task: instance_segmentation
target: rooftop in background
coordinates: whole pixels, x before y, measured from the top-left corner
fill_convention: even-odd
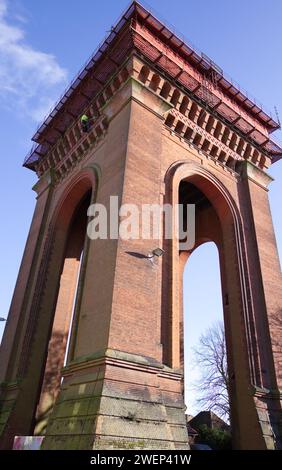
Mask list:
[[[200,426],[205,425],[209,428],[212,429],[217,428],[215,429],[220,429],[225,431],[229,431],[230,430],[230,426],[221,418],[212,411],[210,410],[206,410],[208,411],[203,411],[199,412],[196,416],[189,420],[189,425],[198,432]]]
[[[160,21],[147,9],[134,0],[121,16],[104,41],[97,49],[78,74],[33,136],[32,140],[37,143],[25,159],[24,166],[34,169],[34,165],[42,155],[45,155],[58,138],[64,133],[67,128],[80,114],[93,98],[106,84],[111,73],[121,65],[124,59],[124,54],[115,54],[114,59],[111,55],[117,38],[122,41],[123,53],[132,49],[138,49],[138,42],[133,40],[131,45],[125,44],[124,38],[129,42],[132,38],[123,33],[127,27],[134,34],[138,35],[138,31],[134,27],[133,22],[139,22],[147,28],[150,33],[175,54],[179,58],[194,68],[199,76],[205,77],[213,74],[216,78],[217,86],[221,93],[226,96],[242,110],[254,119],[270,133],[280,128],[280,122],[259,103],[233,81],[207,56],[188,43],[183,36],[175,33],[173,28]],[[213,107],[240,130],[250,137],[276,160],[282,156],[282,150],[279,145],[265,136],[261,130],[251,126],[240,113],[228,110],[225,103],[220,103],[220,99],[217,95]],[[199,90],[199,82],[178,66],[175,75],[170,69],[170,76],[196,95]],[[145,52],[140,46],[140,51],[158,67],[165,70],[162,60],[165,53],[158,51],[157,57],[149,43]],[[99,66],[99,73],[94,73]],[[90,84],[89,76],[94,83]],[[100,68],[103,61],[103,70]]]

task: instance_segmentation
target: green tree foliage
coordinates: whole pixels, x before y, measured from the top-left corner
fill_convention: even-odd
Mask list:
[[[231,436],[230,432],[226,431],[216,428],[211,429],[206,425],[200,425],[198,431],[199,435],[197,439],[198,442],[209,445],[213,450],[231,450]]]

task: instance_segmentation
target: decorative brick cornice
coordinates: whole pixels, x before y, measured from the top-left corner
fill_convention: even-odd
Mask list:
[[[74,122],[49,150],[46,155],[42,157],[36,165],[36,172],[39,177],[46,174],[52,169],[54,185],[60,181],[84,158],[87,153],[98,145],[104,138],[107,133],[109,121],[108,117],[103,110],[109,101],[123,85],[130,75],[131,67],[131,58],[111,77],[111,79],[104,88],[92,100],[84,111],[90,118],[93,123],[88,133],[83,133],[78,119]]]
[[[205,154],[213,158],[232,170],[237,172],[239,163],[245,160],[252,162],[256,167],[263,170],[271,164],[270,158],[256,145],[249,139],[221,118],[207,106],[201,105],[197,97],[193,98],[172,82],[166,79],[152,67],[136,59],[135,63],[134,74],[143,84],[147,89],[165,99],[173,107],[166,113],[165,126],[178,135],[185,141],[196,147]]]
[[[66,176],[88,152],[96,146],[106,135],[110,119],[106,109],[108,104],[115,94],[122,88],[129,78],[132,78],[132,98],[137,98],[142,103],[142,89],[146,88],[150,92],[161,98],[163,104],[164,126],[188,143],[193,145],[206,156],[215,160],[233,172],[238,172],[238,164],[245,160],[250,161],[253,165],[262,170],[268,167],[271,162],[270,158],[246,137],[222,120],[216,114],[183,91],[180,87],[165,79],[162,75],[136,55],[132,54],[118,71],[112,77],[100,93],[95,96],[85,111],[93,121],[90,133],[83,133],[78,118],[68,129],[65,133],[48,152],[45,156],[41,158],[36,166],[36,170],[39,177],[52,169],[54,174],[54,185]]]
[[[60,139],[51,151],[47,154],[45,158],[41,160],[37,167],[37,172],[39,177],[52,169],[54,174],[54,182],[56,183],[65,177],[71,169],[73,169],[89,150],[93,149],[106,135],[108,126],[108,121],[106,115],[100,115],[94,123],[89,133],[82,133],[79,124],[77,123],[69,129],[64,137]]]
[[[39,197],[53,184],[54,180],[54,173],[52,169],[48,169],[36,183],[33,187],[32,189],[36,192],[38,197]]]
[[[250,162],[245,162],[243,166],[242,167],[242,173],[243,177],[247,178],[265,189],[267,189],[269,184],[273,181],[273,179],[269,174],[264,171],[263,171]]]
[[[110,33],[103,44],[99,46],[85,66],[73,81],[32,138],[37,144],[31,149],[24,162],[24,166],[36,171],[39,162],[45,158],[57,141],[67,133],[69,127],[89,105],[95,103],[94,114],[101,108],[124,79],[121,73],[128,58],[134,55],[139,57],[151,72],[146,77],[146,70],[142,71],[145,85],[164,96],[171,92],[175,107],[179,104],[177,95],[189,97],[189,103],[193,102],[192,113],[196,110],[196,118],[202,118],[195,107],[195,102],[200,110],[206,111],[229,130],[222,135],[232,150],[247,159],[252,161],[262,169],[281,158],[282,150],[278,144],[271,140],[269,133],[280,127],[279,123],[259,105],[224,75],[223,70],[204,54],[200,54],[192,47],[179,38],[140,4],[133,2]],[[59,150],[68,149],[68,138]],[[244,149],[244,140],[248,145]],[[231,163],[234,158],[228,157]],[[61,174],[65,173],[64,167]],[[261,152],[264,156],[260,157]]]

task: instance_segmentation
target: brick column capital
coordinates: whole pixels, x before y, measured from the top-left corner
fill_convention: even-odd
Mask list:
[[[244,179],[248,179],[252,181],[265,189],[267,189],[269,184],[274,180],[269,174],[259,168],[251,162],[247,161],[244,161],[242,167],[242,176]]]
[[[39,198],[49,187],[53,185],[53,171],[54,170],[50,169],[44,173],[41,177],[35,184],[32,189],[37,193],[37,197]]]

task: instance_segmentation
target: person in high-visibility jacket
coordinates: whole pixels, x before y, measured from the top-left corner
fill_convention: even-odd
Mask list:
[[[83,114],[80,119],[80,121],[83,132],[89,132],[90,128],[90,122],[89,117],[85,114]]]

